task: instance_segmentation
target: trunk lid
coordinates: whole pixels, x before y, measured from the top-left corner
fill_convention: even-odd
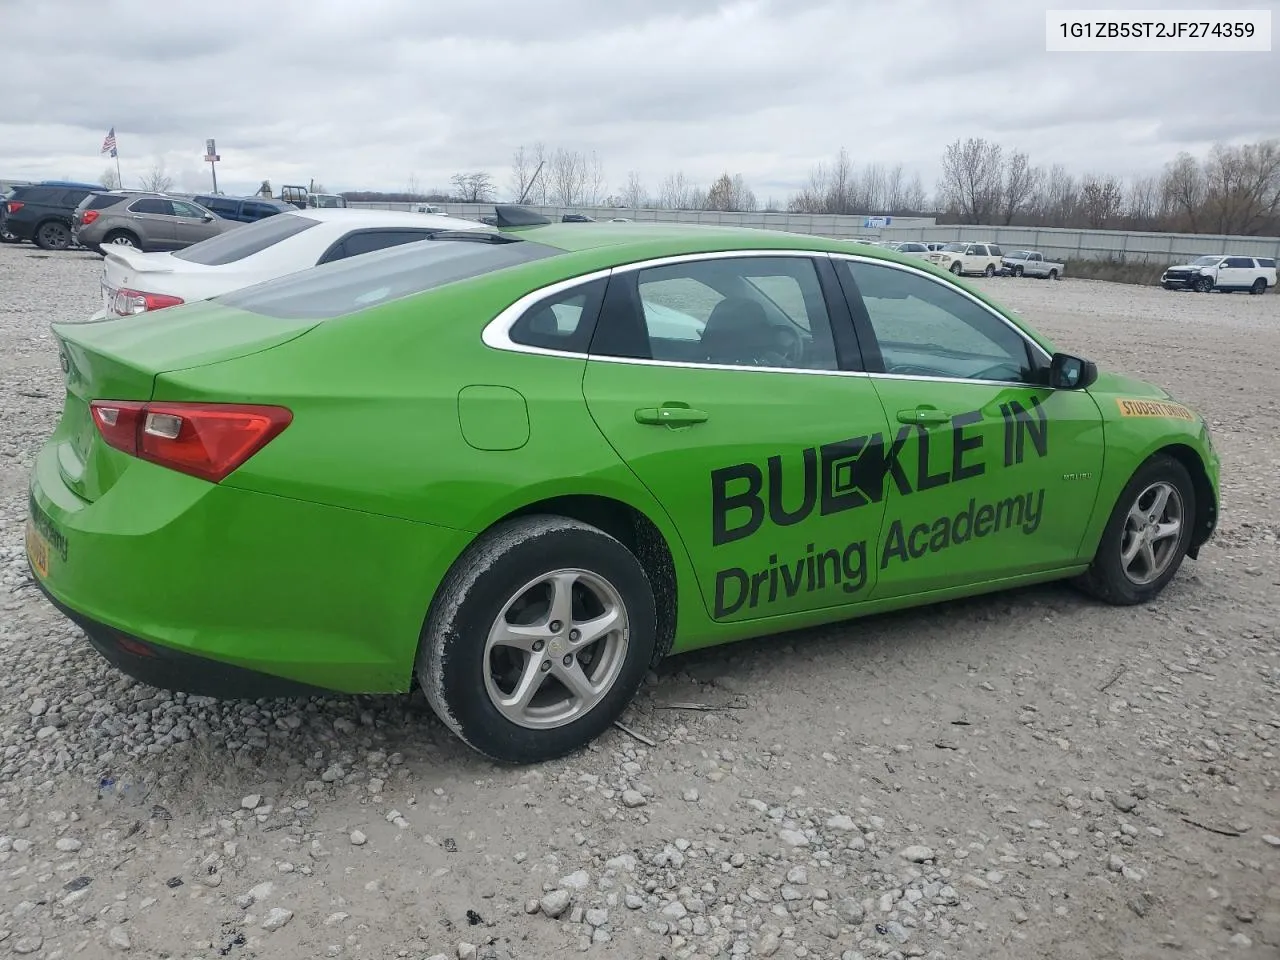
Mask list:
[[[108,244],[103,246],[104,268],[100,284],[104,308],[111,312],[118,289],[127,288],[153,293],[170,293],[164,282],[164,275],[176,272],[181,262],[167,253],[147,253],[128,247]]]
[[[66,486],[83,499],[92,502],[106,493],[133,460],[129,456],[105,444],[93,421],[89,403],[97,399],[146,401],[152,398],[156,378],[164,373],[222,362],[263,351],[299,337],[318,323],[314,320],[264,322],[262,317],[204,302],[92,324],[53,324],[52,330],[57,342],[66,383],[63,415],[54,437],[60,471]],[[242,398],[226,397],[228,403]]]

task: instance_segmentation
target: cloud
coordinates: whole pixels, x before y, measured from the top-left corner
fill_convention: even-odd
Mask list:
[[[843,146],[858,163],[902,164],[933,186],[944,146],[958,137],[981,136],[1029,153],[1034,163],[1125,175],[1155,171],[1182,149],[1202,155],[1215,140],[1254,141],[1280,132],[1280,103],[1274,97],[1275,54],[1047,54],[1044,10],[1087,3],[897,0],[893,4],[823,0],[610,0],[432,0],[278,0],[268,5],[252,0],[169,0],[62,0],[13,6],[4,15],[5,74],[40,81],[10,84],[0,105],[0,176],[96,178],[109,161],[96,152],[108,127],[116,126],[126,183],[162,161],[183,188],[207,186],[208,167],[200,161],[206,137],[218,139],[219,183],[231,191],[316,178],[331,189],[397,189],[410,180],[443,187],[456,171],[486,169],[505,187],[513,150],[537,142],[598,154],[614,189],[635,169],[651,189],[675,169],[706,185],[722,171],[742,172],[760,197],[785,195]],[[66,22],[95,23],[92,43],[68,49]],[[1131,0],[1128,7],[1196,7],[1184,0]],[[1273,12],[1280,24],[1280,0],[1254,1]]]

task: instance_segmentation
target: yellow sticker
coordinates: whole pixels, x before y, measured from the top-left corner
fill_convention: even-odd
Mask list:
[[[1117,402],[1122,417],[1145,417],[1168,418],[1190,421],[1196,420],[1195,414],[1189,409],[1179,404],[1165,401],[1126,399],[1117,398]]]

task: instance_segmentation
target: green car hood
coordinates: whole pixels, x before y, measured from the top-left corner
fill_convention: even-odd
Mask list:
[[[1157,386],[1141,380],[1110,372],[1099,372],[1098,378],[1089,389],[1091,393],[1100,393],[1137,398],[1168,400],[1173,399],[1168,392]]]

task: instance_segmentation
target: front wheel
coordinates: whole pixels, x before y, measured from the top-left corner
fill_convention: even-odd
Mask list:
[[[1013,276],[1016,278],[1022,278],[1024,275],[1024,268],[1021,266],[1016,266],[1013,270]]]
[[[1115,605],[1132,605],[1146,602],[1158,595],[1173,578],[1185,557],[1193,531],[1196,507],[1194,486],[1187,470],[1179,461],[1166,455],[1157,454],[1144,463],[1136,472],[1118,499],[1104,532],[1090,568],[1079,580],[1081,586],[1099,599]]]
[[[1193,289],[1197,292],[1202,293],[1208,293],[1212,291],[1214,285],[1213,280],[1207,277],[1201,277],[1195,281]]]
[[[963,268],[961,263],[958,261],[952,264],[949,271],[954,275],[959,276],[963,273]]]
[[[499,525],[475,541],[456,562],[436,595],[422,635],[416,671],[432,709],[466,744],[495,760],[529,764],[553,759],[583,747],[604,732],[622,713],[643,679],[656,647],[657,623],[655,594],[643,566],[621,542],[596,527],[563,517],[546,515],[517,518]]]

